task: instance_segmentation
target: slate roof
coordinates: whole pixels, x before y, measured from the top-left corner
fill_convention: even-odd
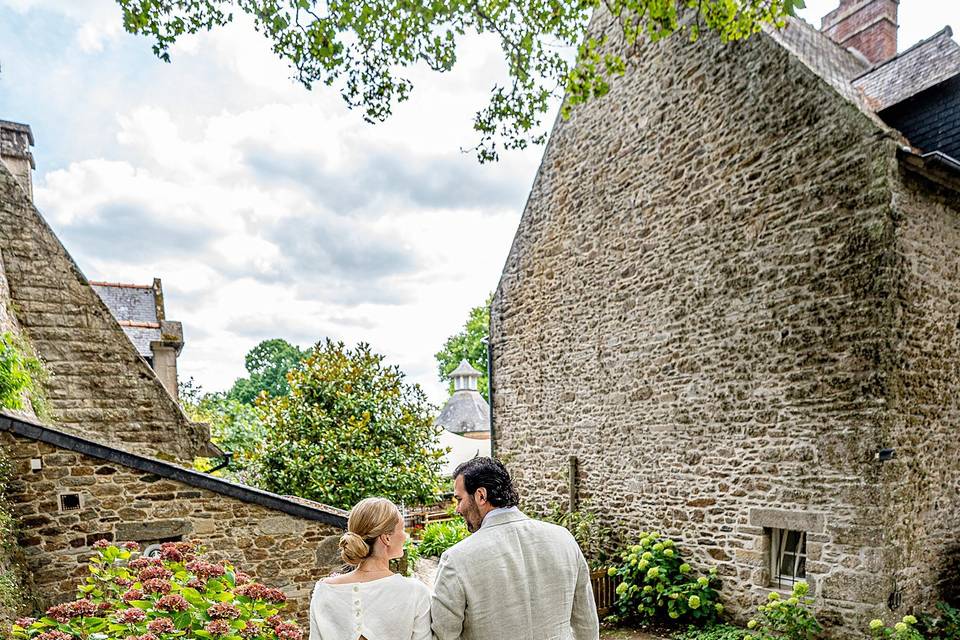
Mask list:
[[[489,431],[490,417],[489,406],[480,393],[475,390],[462,389],[457,391],[449,398],[434,423],[453,433],[472,433]]]
[[[91,286],[102,299],[142,357],[149,358],[153,356],[150,346],[150,341],[158,341],[162,338],[157,310],[155,292],[152,285],[134,285],[99,282],[90,282]]]
[[[47,426],[4,411],[0,411],[0,431],[7,431],[19,436],[158,476],[250,503],[258,504],[267,508],[305,519],[319,521],[342,529],[346,528],[348,512],[337,508],[307,500],[279,495],[198,472],[167,462],[118,449],[57,430]]]
[[[960,73],[960,46],[952,38],[952,31],[950,27],[946,27],[935,35],[918,43],[890,60],[877,66],[854,80],[853,84],[865,94],[871,107],[876,111],[881,111],[907,99]]]

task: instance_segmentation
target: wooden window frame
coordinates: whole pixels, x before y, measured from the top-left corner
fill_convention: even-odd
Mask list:
[[[771,528],[770,533],[770,581],[772,586],[782,589],[791,588],[797,582],[806,580],[806,531],[775,528]],[[791,573],[783,572],[785,558],[787,562],[792,562]],[[795,545],[788,546],[792,533],[797,534]]]

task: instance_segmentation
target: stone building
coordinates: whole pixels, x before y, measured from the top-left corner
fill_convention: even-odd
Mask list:
[[[447,401],[434,423],[448,431],[468,438],[486,440],[490,437],[489,421],[490,417],[488,404],[478,390],[478,380],[482,374],[465,360],[462,360],[458,367],[450,374],[454,387],[454,392]]]
[[[79,563],[91,555],[91,545],[98,539],[120,541],[131,539],[148,545],[185,538],[199,540],[219,556],[228,557],[262,581],[284,590],[293,601],[289,611],[304,620],[308,596],[314,580],[338,567],[337,540],[346,523],[345,512],[324,505],[264,492],[191,471],[188,466],[195,457],[222,455],[210,442],[207,426],[190,422],[169,390],[140,353],[35,208],[30,197],[29,145],[33,140],[28,126],[0,122],[0,331],[14,333],[42,359],[49,378],[44,382],[45,412],[0,413],[0,443],[14,466],[9,498],[19,523],[19,543],[26,566],[45,604],[69,598],[83,573]]]
[[[102,299],[140,354],[154,370],[164,387],[173,398],[178,398],[177,359],[184,345],[182,323],[166,320],[161,279],[154,278],[152,285],[143,285],[100,282],[89,283]]]
[[[844,0],[819,31],[798,19],[739,44],[679,37],[639,45],[608,95],[580,107],[554,128],[494,298],[491,314],[493,443],[531,502],[540,508],[574,495],[627,533],[655,527],[678,540],[701,568],[716,567],[723,578],[722,600],[740,620],[772,589],[808,580],[822,619],[836,636],[862,635],[868,619],[930,610],[937,599],[957,599],[960,573],[960,167],[954,154],[960,124],[960,49],[947,29],[896,56],[896,5],[892,0]],[[602,14],[592,26],[620,43],[618,28]]]

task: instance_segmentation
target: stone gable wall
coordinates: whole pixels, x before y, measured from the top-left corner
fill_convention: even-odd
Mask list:
[[[873,458],[894,422],[884,403],[889,391],[890,344],[895,331],[896,248],[888,177],[895,166],[895,141],[767,36],[725,47],[709,36],[692,45],[679,37],[641,46],[630,57],[630,69],[605,98],[583,106],[555,127],[494,299],[492,317],[495,451],[516,475],[524,500],[538,508],[566,500],[568,456],[579,457],[579,498],[627,533],[656,527],[681,542],[701,568],[717,566],[724,583],[721,597],[734,617],[746,618],[769,591],[769,527],[800,528],[808,533],[808,575],[821,617],[838,635],[861,635],[870,617],[896,617],[885,607],[894,569],[883,543],[884,467]]]
[[[45,388],[52,420],[62,428],[135,453],[188,462],[203,452],[210,436],[205,426],[191,423],[132,344],[9,171],[0,162],[0,251],[10,297],[8,310],[12,312],[51,375]]]
[[[940,187],[915,174],[904,173],[897,176],[894,206],[897,216],[897,248],[902,274],[897,296],[900,312],[895,353],[898,360],[897,374],[892,385],[896,416],[888,440],[897,455],[884,470],[892,489],[884,522],[888,524],[897,588],[903,591],[905,602],[917,602],[921,610],[932,610],[937,600],[960,602],[960,405],[960,194]]]
[[[7,433],[1,433],[0,441],[14,464],[14,481],[9,491],[14,513],[20,521],[20,542],[37,587],[49,604],[72,598],[77,584],[88,574],[84,563],[92,554],[91,545],[99,539],[121,542],[131,540],[145,544],[176,538],[199,541],[209,548],[214,559],[227,559],[269,586],[283,589],[290,599],[286,611],[305,623],[313,583],[340,566],[338,544],[340,531],[331,525],[302,519],[229,497]],[[79,493],[82,501],[80,511],[60,511],[59,496],[64,493]],[[43,470],[30,471],[30,459],[41,458]]]

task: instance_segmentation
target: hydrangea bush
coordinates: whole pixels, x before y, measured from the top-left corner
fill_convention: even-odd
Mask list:
[[[639,543],[628,548],[621,556],[622,565],[608,569],[609,576],[619,576],[620,582],[617,588],[618,598],[614,606],[614,614],[609,617],[615,623],[633,621],[646,622],[661,618],[683,622],[709,623],[714,621],[723,610],[723,606],[717,602],[719,582],[714,568],[708,576],[696,576],[690,565],[685,562],[674,542],[655,532],[641,532]]]
[[[747,627],[750,631],[742,640],[812,640],[820,636],[823,630],[810,608],[813,600],[807,597],[809,586],[806,582],[796,582],[789,598],[783,599],[778,592],[770,592],[767,603],[759,606],[757,619],[748,620]]]
[[[227,562],[209,562],[202,557],[202,549],[194,542],[163,543],[159,557],[144,557],[136,543],[126,543],[118,547],[101,540],[95,546],[97,553],[89,562],[90,575],[78,589],[77,600],[51,607],[41,619],[21,618],[12,627],[12,637],[21,640],[170,640],[176,638],[211,640],[302,640],[302,631],[295,623],[283,619],[279,613],[286,599],[282,591],[259,584]]]
[[[917,618],[912,615],[905,615],[900,621],[889,627],[880,619],[874,619],[869,624],[870,633],[873,638],[881,639],[902,640],[923,640],[924,636],[914,627],[917,623]]]

